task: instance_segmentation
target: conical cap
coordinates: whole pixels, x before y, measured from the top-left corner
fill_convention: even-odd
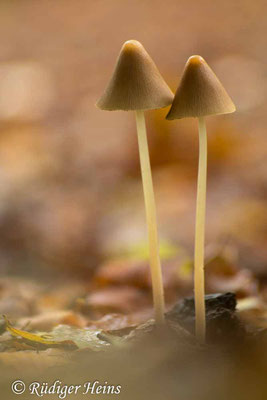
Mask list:
[[[172,106],[166,118],[170,120],[188,117],[198,117],[210,115],[232,113],[236,109],[234,104],[219,80],[215,74],[202,57],[196,55],[189,58],[186,64],[181,80],[180,84],[176,92]]]
[[[120,53],[111,79],[104,93],[97,103],[97,107],[104,110],[141,110],[162,108],[171,104],[174,96],[159,72],[155,64],[139,41],[131,40],[124,43]]]

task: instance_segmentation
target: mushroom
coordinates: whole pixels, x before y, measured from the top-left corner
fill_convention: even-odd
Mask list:
[[[213,115],[231,113],[235,111],[235,106],[219,80],[203,58],[197,55],[188,58],[181,80],[180,84],[176,92],[172,106],[166,118],[169,120],[178,119],[186,117],[193,117],[198,118],[199,140],[199,156],[198,177],[197,194],[196,213],[195,236],[194,267],[195,314],[196,315],[195,326],[196,336],[200,342],[205,342],[205,336],[206,327],[205,316],[205,296],[204,273],[204,247],[205,225],[206,193],[207,167],[207,139],[205,117],[209,115]]]
[[[148,236],[153,297],[156,324],[164,323],[164,298],[161,267],[159,255],[159,251],[155,203],[150,162],[145,121],[144,110],[163,108],[171,104],[173,98],[173,94],[161,76],[155,64],[139,41],[133,40],[129,40],[123,45],[118,58],[111,78],[104,93],[97,103],[97,107],[103,110],[114,110],[135,111],[138,141],[145,205]]]

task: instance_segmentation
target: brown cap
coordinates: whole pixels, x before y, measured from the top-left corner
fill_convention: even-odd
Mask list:
[[[104,110],[141,110],[162,108],[171,104],[174,96],[160,74],[155,64],[141,44],[141,43],[135,40],[131,40],[124,43],[116,63],[115,69],[104,93],[97,103],[97,107]]]
[[[181,80],[180,84],[176,92],[172,106],[166,118],[170,120],[188,117],[198,117],[210,115],[231,113],[236,110],[235,106],[219,80],[203,58],[197,55],[188,58]]]

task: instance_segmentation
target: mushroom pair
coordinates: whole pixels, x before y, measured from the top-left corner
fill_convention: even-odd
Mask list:
[[[120,53],[111,79],[104,93],[96,105],[101,109],[111,111],[116,110],[135,111],[139,151],[147,221],[152,287],[156,324],[164,323],[164,299],[161,267],[160,263],[155,203],[144,114],[144,110],[163,108],[173,103],[166,119],[177,119],[185,117],[197,117],[199,122],[199,163],[196,220],[194,277],[196,318],[196,336],[202,343],[205,339],[205,311],[204,288],[204,238],[206,191],[207,143],[205,121],[204,117],[208,115],[229,113],[235,111],[234,105],[214,73],[200,56],[194,56],[188,59],[181,81],[176,93],[175,97],[163,79],[153,61],[139,42],[132,40],[124,43]]]

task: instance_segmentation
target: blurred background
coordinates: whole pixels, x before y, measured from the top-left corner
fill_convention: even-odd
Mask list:
[[[116,58],[124,41],[134,39],[141,41],[171,88],[175,91],[187,58],[193,54],[201,54],[213,69],[236,104],[237,113],[207,118],[209,147],[206,251],[207,259],[207,292],[235,290],[239,297],[256,295],[259,291],[264,299],[267,279],[267,148],[266,144],[267,106],[267,3],[262,0],[213,1],[169,0],[97,0],[0,0],[0,11],[0,311],[13,316],[34,315],[45,307],[64,308],[74,301],[79,310],[97,310],[100,314],[108,311],[127,313],[151,308],[151,292],[147,259],[145,218],[134,115],[130,112],[107,112],[98,110],[95,105],[111,75]],[[192,267],[198,150],[197,120],[165,121],[168,108],[146,113],[157,208],[167,303],[171,304],[178,298],[192,293]]]

